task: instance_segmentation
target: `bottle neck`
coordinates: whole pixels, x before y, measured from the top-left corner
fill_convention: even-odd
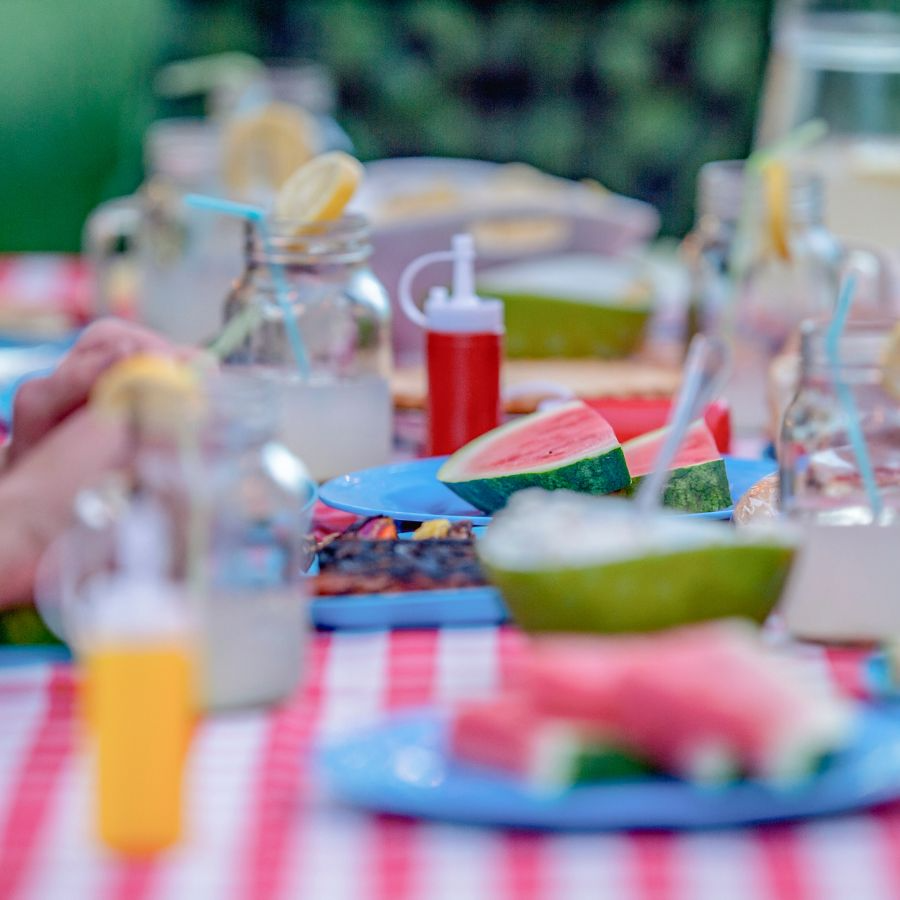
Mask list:
[[[307,225],[298,225],[289,221],[269,219],[262,225],[248,222],[245,233],[245,252],[247,269],[275,266],[290,268],[344,267],[362,263],[372,254],[368,222],[363,216],[349,215],[339,220]]]

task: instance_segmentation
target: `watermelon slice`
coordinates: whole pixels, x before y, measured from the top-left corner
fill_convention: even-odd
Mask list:
[[[438,479],[454,492],[480,510],[491,513],[504,506],[510,495],[525,488],[541,487],[547,490],[566,489],[592,494],[606,494],[628,487],[631,482],[622,449],[611,427],[601,415],[578,399],[509,422],[472,441],[450,457],[437,472]]]
[[[788,659],[778,656],[764,645],[755,630],[735,622],[722,622],[668,631],[659,635],[611,639],[559,638],[541,640],[520,670],[521,686],[534,714],[558,719],[578,728],[602,728],[618,735],[624,746],[673,774],[699,781],[714,781],[737,773],[779,784],[793,784],[813,771],[824,755],[838,748],[847,736],[851,720],[848,704],[810,684]]]
[[[715,439],[706,423],[698,419],[689,428],[672,465],[669,480],[664,493],[663,502],[665,506],[691,513],[710,512],[728,508],[732,501],[725,465],[716,445]],[[666,426],[626,442],[622,447],[632,480],[628,493],[633,493],[644,477],[652,471],[669,429]]]
[[[522,693],[509,692],[496,698],[466,702],[455,711],[450,728],[451,753],[459,760],[517,777],[542,790],[558,790],[577,784],[634,778],[655,770],[632,752],[625,750],[604,732],[540,715]]]

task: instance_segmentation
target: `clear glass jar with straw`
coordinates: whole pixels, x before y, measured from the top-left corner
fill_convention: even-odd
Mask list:
[[[320,480],[389,461],[392,441],[392,407],[389,382],[391,363],[389,297],[367,264],[371,251],[367,221],[351,214],[339,220],[306,225],[268,219],[246,225],[245,270],[225,300],[225,328],[218,343],[227,365],[273,385],[279,410],[278,438],[304,461],[314,477]]]
[[[799,325],[805,318],[829,315],[836,298],[840,274],[851,259],[867,273],[859,309],[880,309],[886,301],[880,260],[872,254],[842,246],[824,226],[821,181],[810,175],[785,176],[778,194],[761,177],[750,174],[744,161],[717,161],[702,167],[698,189],[698,221],[683,245],[692,273],[691,322],[696,330],[727,335],[733,346],[733,371],[724,391],[732,409],[734,431],[738,438],[758,438],[769,429],[769,412],[766,400],[766,383],[770,362],[785,349]]]
[[[840,338],[838,366],[829,357],[827,345],[828,323],[811,321],[803,324],[801,342],[801,378],[797,395],[786,411],[781,438],[780,466],[782,510],[789,516],[800,521],[836,525],[891,524],[900,519],[900,403],[882,387],[882,361],[892,323],[850,323]],[[865,468],[854,445],[853,423],[856,419],[874,482],[867,487]]]

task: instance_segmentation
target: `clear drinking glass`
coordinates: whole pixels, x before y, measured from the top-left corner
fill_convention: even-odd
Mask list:
[[[241,244],[241,227],[235,220],[186,207],[182,199],[189,192],[220,194],[221,146],[219,127],[210,120],[178,119],[155,122],[148,131],[145,146],[147,178],[135,194],[106,202],[93,212],[85,225],[84,248],[93,264],[98,312],[136,318],[181,343],[200,343],[215,334],[220,322],[220,299],[233,278],[239,274],[238,256]]]
[[[392,438],[392,406],[389,383],[390,363],[390,303],[385,289],[369,269],[370,244],[367,222],[360,216],[348,216],[338,221],[298,227],[296,223],[272,221],[268,224],[269,237],[265,242],[256,227],[247,226],[244,272],[224,302],[226,328],[240,316],[248,323],[244,339],[226,357],[227,364],[275,386],[280,414],[278,438],[304,461],[313,477],[320,480],[386,462],[390,459]],[[280,271],[286,291],[286,301],[302,336],[309,372],[300,371],[285,328],[284,309],[275,288]]]
[[[801,378],[797,395],[786,411],[781,438],[780,468],[782,509],[793,518],[820,524],[847,525],[889,524],[900,520],[900,403],[882,388],[881,361],[890,332],[890,324],[850,323],[842,337],[839,350],[840,363],[837,369],[831,367],[826,351],[827,323],[808,322],[802,327]],[[883,506],[880,518],[874,516],[860,473],[860,467],[848,434],[849,411],[838,392],[838,383],[846,385],[861,426]]]
[[[900,204],[900,7],[889,0],[780,0],[773,22],[772,47],[765,80],[757,138],[760,146],[776,141],[803,123],[815,119],[824,121],[829,131],[824,140],[800,153],[794,165],[819,174],[824,179],[828,227],[842,239],[878,247],[900,254],[900,221],[895,212]]]
[[[788,232],[786,257],[773,250],[763,210],[755,200],[762,186],[751,183],[743,161],[716,161],[703,166],[698,182],[698,221],[682,247],[692,274],[691,307],[693,321],[689,324],[697,330],[728,335],[733,345],[733,371],[724,392],[731,405],[736,436],[753,438],[765,431],[769,417],[765,388],[770,362],[781,352],[804,318],[829,315],[836,299],[841,272],[852,261],[870,275],[861,281],[858,311],[872,314],[883,307],[884,297],[880,260],[873,254],[845,247],[837,241],[824,225],[821,181],[813,176],[792,175],[787,200]],[[736,285],[732,283],[731,262],[737,239],[744,240]],[[738,237],[739,223],[746,230]]]
[[[209,388],[211,415],[204,429],[199,453],[187,466],[198,512],[199,531],[206,536],[205,571],[198,574],[198,608],[203,644],[202,688],[207,705],[214,709],[276,702],[290,695],[301,672],[308,628],[308,612],[303,581],[313,555],[309,535],[315,489],[302,462],[276,440],[277,419],[271,384],[225,372],[211,381]]]

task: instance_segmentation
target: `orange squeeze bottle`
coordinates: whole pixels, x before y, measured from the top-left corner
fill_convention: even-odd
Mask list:
[[[182,783],[187,751],[195,714],[195,667],[182,596],[163,573],[158,511],[147,505],[129,511],[119,530],[119,569],[116,574],[102,576],[87,586],[91,621],[83,640],[85,708],[94,748],[96,817],[100,839],[110,848],[129,855],[150,855],[176,843],[182,834]]]

